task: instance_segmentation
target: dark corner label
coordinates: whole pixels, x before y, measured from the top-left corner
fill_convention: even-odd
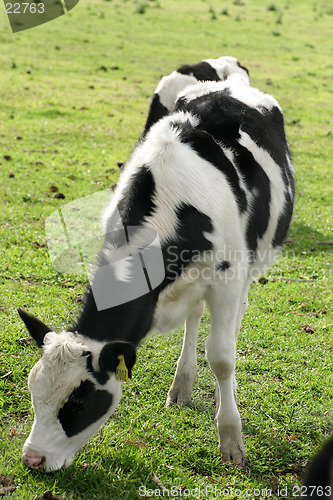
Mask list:
[[[20,0],[4,0],[5,9],[9,19],[13,33],[35,27],[53,20],[59,17],[75,7],[79,2],[79,0],[28,0],[24,1]]]

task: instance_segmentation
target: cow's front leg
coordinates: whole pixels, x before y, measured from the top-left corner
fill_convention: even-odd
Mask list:
[[[181,353],[177,363],[177,366],[173,382],[170,388],[167,399],[166,404],[168,407],[174,403],[185,405],[190,404],[192,391],[197,373],[197,357],[196,352],[198,333],[200,322],[200,320],[205,308],[205,304],[203,301],[194,306],[186,320],[185,327],[185,331],[183,345]]]
[[[215,388],[215,391],[214,396],[216,407],[216,420],[220,404],[221,397],[220,394],[219,385],[217,381]],[[237,381],[235,376],[234,375],[233,384],[233,392],[236,404],[237,404]]]
[[[206,351],[209,364],[217,379],[218,390],[216,394],[218,398],[216,418],[219,436],[219,447],[224,461],[232,461],[239,465],[244,465],[246,452],[243,442],[242,436],[240,415],[237,408],[234,386],[235,375],[236,341],[235,331],[241,293],[241,287],[239,283],[235,282],[225,287],[217,287],[209,293],[208,301],[211,311],[212,322],[210,332],[206,344]]]

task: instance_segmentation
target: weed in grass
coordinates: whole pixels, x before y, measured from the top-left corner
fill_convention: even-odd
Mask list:
[[[217,20],[218,18],[216,14],[216,13],[215,9],[211,6],[209,9],[210,17],[211,20]]]
[[[282,24],[283,22],[283,12],[281,11],[278,15],[276,21],[277,24]]]
[[[143,2],[139,2],[134,12],[138,14],[145,14],[148,8],[151,7],[158,9],[161,9],[161,5],[159,1],[157,0],[150,0]]]
[[[136,7],[134,12],[137,14],[145,14],[146,10],[147,10],[148,4],[146,3],[141,3]]]

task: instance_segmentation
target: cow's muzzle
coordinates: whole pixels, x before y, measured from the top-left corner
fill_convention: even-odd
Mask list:
[[[41,457],[30,453],[23,452],[22,456],[22,460],[25,465],[35,470],[41,469],[45,468],[46,461],[45,457]]]

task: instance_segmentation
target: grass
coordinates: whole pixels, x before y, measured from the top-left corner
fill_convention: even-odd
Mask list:
[[[192,491],[192,498],[263,498],[283,496],[286,487],[290,496],[300,482],[307,462],[332,431],[332,244],[332,114],[332,62],[331,11],[328,1],[229,2],[227,6],[217,0],[184,2],[174,1],[91,0],[79,3],[70,13],[43,26],[13,35],[4,16],[1,20],[1,39],[0,180],[1,217],[0,294],[1,335],[0,376],[1,453],[0,471],[17,484],[11,499],[33,499],[49,491],[65,499],[135,499],[147,489],[162,491],[156,475],[167,489],[174,487]],[[220,55],[233,55],[249,68],[252,84],[276,96],[284,110],[287,131],[296,170],[297,203],[289,237],[282,257],[262,282],[253,285],[238,344],[237,365],[239,400],[248,458],[245,471],[223,464],[217,449],[217,433],[214,422],[213,377],[204,358],[204,345],[210,318],[206,314],[201,324],[198,353],[199,371],[191,408],[163,408],[182,343],[181,330],[167,337],[150,337],[140,349],[133,380],[125,385],[121,404],[109,421],[85,447],[68,470],[47,474],[27,470],[20,462],[21,447],[33,422],[26,376],[40,354],[33,344],[21,345],[26,334],[15,307],[24,307],[58,330],[72,321],[79,309],[78,298],[85,288],[84,276],[58,274],[49,263],[44,228],[45,219],[62,204],[113,185],[119,176],[116,162],[126,160],[142,130],[152,93],[160,77],[182,64]],[[54,198],[54,185],[66,199]]]

